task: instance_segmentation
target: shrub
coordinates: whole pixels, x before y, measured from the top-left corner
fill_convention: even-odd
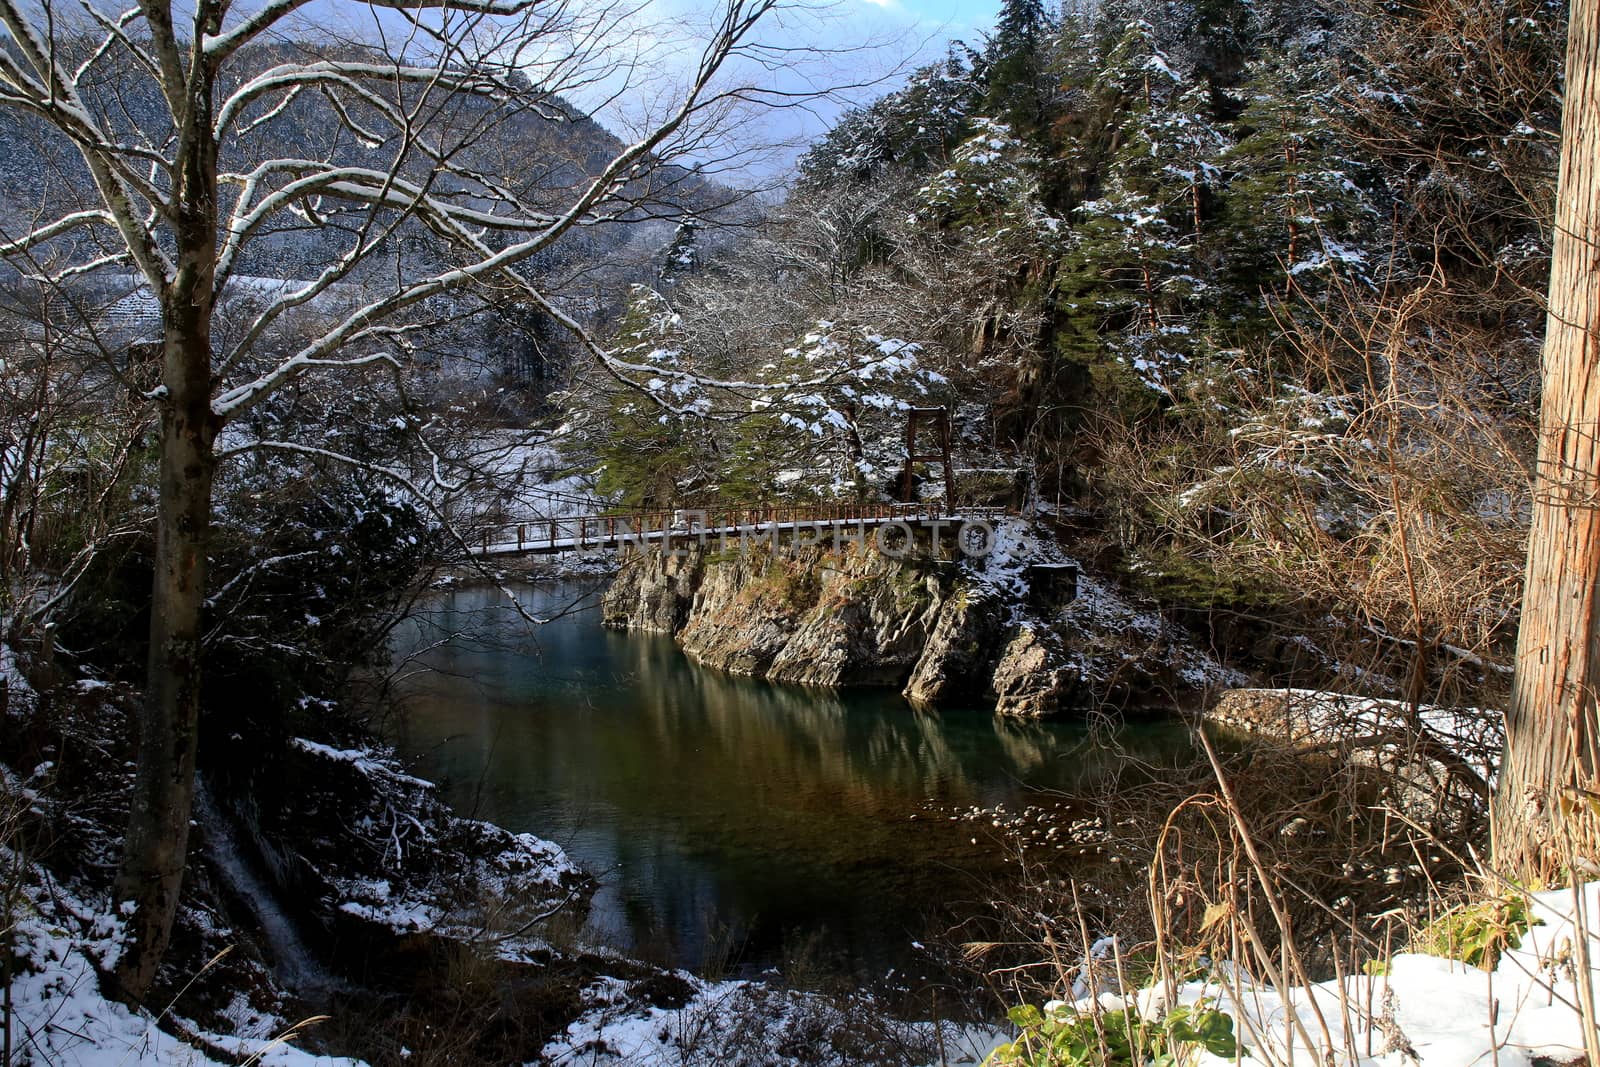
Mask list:
[[[1455,908],[1429,923],[1413,941],[1413,949],[1423,953],[1457,960],[1485,971],[1494,971],[1504,950],[1518,948],[1523,935],[1534,925],[1542,925],[1542,921],[1530,915],[1528,896],[1513,891],[1496,898]]]
[[[1170,1067],[1191,1062],[1202,1049],[1220,1057],[1229,1058],[1250,1054],[1236,1039],[1232,1017],[1201,1002],[1178,1007],[1156,1020],[1145,1019],[1134,1007],[1108,1011],[1083,1011],[1069,1004],[1055,1003],[1042,1010],[1026,1004],[1012,1009],[1008,1016],[1021,1032],[1013,1042],[997,1047],[986,1062],[986,1067]]]

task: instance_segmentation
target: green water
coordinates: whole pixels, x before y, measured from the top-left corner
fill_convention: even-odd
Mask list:
[[[495,589],[473,587],[442,593],[402,647],[433,646],[415,658],[401,749],[415,770],[437,781],[462,813],[556,840],[601,883],[586,921],[587,939],[691,969],[722,962],[745,972],[779,965],[803,946],[830,970],[867,976],[928,970],[916,943],[936,935],[950,913],[981,905],[1007,873],[1010,852],[982,820],[950,819],[950,809],[1004,805],[1013,811],[1040,800],[1037,789],[1082,792],[1123,764],[1078,725],[1007,722],[980,708],[919,714],[891,692],[796,689],[729,677],[691,664],[667,638],[617,634],[599,627],[595,586],[519,587],[518,596],[538,614],[569,613],[531,633]],[[1128,753],[1157,761],[1183,758],[1182,733],[1169,728],[1120,734]]]

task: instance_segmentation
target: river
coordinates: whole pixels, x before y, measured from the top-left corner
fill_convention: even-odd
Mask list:
[[[802,955],[810,966],[869,980],[892,972],[914,981],[931,967],[919,945],[937,934],[950,914],[982,905],[1014,860],[988,819],[960,817],[973,807],[1015,810],[1040,801],[1039,789],[1080,794],[1131,755],[1158,762],[1182,758],[1184,735],[1171,727],[1121,731],[1116,754],[1077,723],[1011,723],[980,707],[920,714],[891,692],[798,689],[727,676],[690,664],[669,638],[618,634],[599,626],[598,586],[567,583],[517,587],[518,598],[536,614],[562,616],[531,631],[493,587],[462,587],[442,593],[396,647],[412,651],[400,748],[410,767],[440,783],[460,813],[558,841],[600,881],[583,928],[584,939],[671,965],[736,974],[789,967]]]

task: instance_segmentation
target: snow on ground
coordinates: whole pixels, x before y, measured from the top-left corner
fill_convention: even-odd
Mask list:
[[[993,539],[989,552],[981,559],[981,568],[976,577],[976,586],[989,588],[1006,600],[1018,605],[1025,601],[1029,590],[1026,571],[1030,565],[1068,562],[1054,539],[1025,519],[1006,517],[992,521]]]
[[[319,860],[317,868],[344,913],[404,934],[425,931],[470,942],[488,933],[493,920],[509,921],[525,910],[538,913],[564,899],[586,880],[560,846],[530,834],[515,834],[486,822],[459,817],[442,802],[433,783],[402,772],[389,751],[373,747],[342,749],[296,737],[290,742],[298,751],[325,763],[320,780],[331,789],[328,808],[342,811],[341,820],[363,840],[380,843],[384,850],[376,865],[340,866],[338,854],[311,850],[319,835],[309,832],[303,855]],[[363,807],[338,798],[335,769],[349,769],[366,778],[368,787],[351,793],[370,798]],[[505,911],[497,916],[484,913],[486,902],[502,902]],[[344,837],[321,846],[335,851],[349,844]],[[518,940],[518,947],[543,945],[532,937]],[[440,864],[440,857],[452,857],[450,863]]]
[[[1403,746],[1415,747],[1418,733],[1431,732],[1451,754],[1459,758],[1485,782],[1493,785],[1504,742],[1504,721],[1501,713],[1490,709],[1419,704],[1413,707],[1403,701],[1298,688],[1248,689],[1224,697],[1207,715],[1214,720],[1247,731],[1271,734],[1293,742],[1325,743],[1330,740],[1392,735]]]
[[[914,1053],[944,1067],[976,1067],[1007,1035],[989,1028],[891,1020],[865,996],[848,1000],[780,990],[750,980],[708,982],[681,971],[674,976],[682,991],[665,999],[682,1003],[666,1007],[653,1005],[640,996],[639,984],[601,977],[583,991],[585,1012],[542,1050],[541,1063],[598,1067],[839,1067],[882,1061],[873,1052]]]
[[[252,1057],[265,1067],[359,1067],[360,1061],[314,1056],[274,1039],[291,1027],[285,1020],[257,1015],[242,1007],[236,1012],[241,1031],[234,1035],[209,1034],[170,1016],[161,1022],[189,1034],[187,1041],[163,1031],[154,1016],[103,997],[94,960],[108,967],[114,962],[120,925],[106,915],[107,907],[80,900],[59,883],[42,877],[36,867],[28,867],[29,876],[21,889],[25,904],[12,932],[20,966],[11,984],[12,1014],[9,1020],[17,1067],[121,1067],[132,1063],[206,1067]],[[10,867],[17,857],[7,851],[0,860]]]
[[[1120,636],[1131,648],[1142,647],[1159,648],[1162,661],[1171,670],[1174,680],[1193,690],[1250,685],[1250,676],[1223,664],[1196,643],[1186,631],[1170,622],[1155,608],[1132,601],[1113,586],[1080,572],[1076,596],[1063,612],[1061,621],[1085,634],[1097,636],[1099,641],[1073,653],[1073,665],[1087,676],[1095,675],[1095,657],[1105,658]]]
[[[1237,1035],[1251,1051],[1251,1061],[1269,1067],[1325,1063],[1361,1067],[1550,1067],[1582,1060],[1585,1051],[1577,982],[1579,949],[1585,944],[1591,961],[1600,957],[1595,924],[1600,921],[1600,883],[1590,883],[1577,891],[1561,890],[1533,895],[1532,916],[1539,921],[1490,973],[1452,960],[1417,954],[1395,955],[1386,975],[1358,976],[1288,990],[1284,997],[1273,986],[1240,976],[1230,981],[1195,981],[1179,987],[1177,1002],[1187,1004],[1202,1000],[1233,1017]],[[1164,1010],[1165,992],[1157,986],[1134,997],[1141,1013],[1150,1018]],[[1236,1067],[1235,1061],[1202,1052],[1195,1067]],[[1591,962],[1587,970],[1590,987],[1600,988],[1600,968]],[[1114,994],[1101,994],[1100,1003],[1119,1010],[1124,1002]]]

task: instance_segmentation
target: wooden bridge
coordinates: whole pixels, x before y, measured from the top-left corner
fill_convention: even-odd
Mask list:
[[[906,504],[833,504],[621,512],[553,518],[529,517],[482,525],[471,530],[468,542],[474,554],[482,556],[552,554],[621,548],[627,546],[704,544],[767,539],[776,544],[783,533],[794,539],[809,535],[815,544],[826,538],[842,542],[879,537],[880,529],[897,525],[912,529],[949,530],[951,547],[975,548],[957,538],[985,537],[980,553],[992,547],[992,523],[1008,513],[998,508],[950,508],[940,502]]]

